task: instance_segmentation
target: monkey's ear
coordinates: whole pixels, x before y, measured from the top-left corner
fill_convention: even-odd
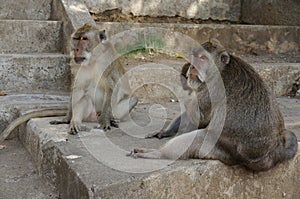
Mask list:
[[[230,62],[230,55],[225,51],[223,51],[220,55],[221,62],[226,65]]]
[[[105,30],[101,30],[100,32],[99,30],[99,36],[102,43],[103,43],[107,40],[106,31]]]

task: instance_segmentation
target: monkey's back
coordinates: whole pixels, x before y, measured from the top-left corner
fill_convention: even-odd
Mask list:
[[[284,129],[283,119],[278,106],[274,98],[266,85],[253,67],[248,64],[238,57],[231,56],[230,62],[221,73],[226,91],[227,105],[227,113],[224,128],[222,134],[228,138],[237,146],[243,146],[240,152],[244,152],[251,158],[256,158],[262,156],[268,151],[275,147],[276,141]]]

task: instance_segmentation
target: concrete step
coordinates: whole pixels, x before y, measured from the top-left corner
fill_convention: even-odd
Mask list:
[[[52,0],[22,0],[14,1],[0,0],[0,19],[10,19],[31,20],[47,20],[50,18],[51,12],[51,6]]]
[[[24,53],[45,52],[49,53],[56,52],[61,52],[63,43],[62,40],[62,21],[48,21],[26,20],[0,20],[0,36],[1,38],[0,43],[1,49],[0,53]]]
[[[44,91],[48,92],[55,91],[57,92],[62,91],[68,91],[70,87],[70,76],[69,59],[67,55],[51,53],[38,53],[36,54],[4,54],[0,55],[0,80],[0,90],[7,92],[13,92],[34,93]]]
[[[45,177],[56,186],[62,198],[170,198],[245,198],[253,198],[259,196],[263,198],[280,198],[284,197],[289,199],[296,198],[300,193],[298,188],[300,184],[299,177],[300,168],[298,163],[300,159],[300,149],[294,160],[279,165],[270,171],[257,173],[250,172],[239,166],[227,166],[218,161],[208,160],[196,160],[180,161],[137,159],[126,157],[125,154],[134,147],[156,148],[164,144],[169,139],[143,139],[146,133],[157,131],[173,118],[181,111],[178,103],[162,103],[159,107],[152,104],[139,104],[134,110],[131,116],[135,123],[127,122],[120,123],[120,129],[114,129],[107,133],[95,129],[90,132],[82,132],[75,136],[67,134],[67,125],[50,126],[49,122],[54,118],[33,119],[29,121],[27,127],[23,125],[20,131],[20,138],[24,145],[31,154],[40,174]],[[299,101],[286,99],[278,99],[280,103],[285,101],[281,107],[285,112],[285,118],[292,117],[299,120],[299,112],[295,115],[288,110],[299,110]],[[91,127],[96,124],[86,123]],[[162,110],[167,111],[162,114]]]
[[[182,43],[187,42],[183,37],[189,37],[195,40],[195,43],[199,42],[200,44],[212,37],[217,38],[225,47],[233,52],[237,51],[254,54],[269,53],[299,52],[300,46],[300,42],[299,38],[300,32],[300,26],[281,26],[247,25],[215,24],[186,24],[164,23],[139,23],[99,22],[97,23],[100,28],[107,29],[111,36],[122,32],[123,31],[127,31],[123,36],[113,37],[118,39],[117,43],[122,48],[129,43],[134,46],[131,41],[138,43],[148,43],[147,41],[159,42],[160,48],[167,48],[176,51],[180,47]],[[139,28],[145,28],[144,31],[140,31]],[[167,47],[171,43],[173,47]],[[182,34],[176,34],[173,32],[178,32]]]

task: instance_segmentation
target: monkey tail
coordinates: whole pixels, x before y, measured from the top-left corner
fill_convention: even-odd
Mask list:
[[[286,135],[285,146],[284,152],[285,156],[286,161],[287,160],[291,159],[296,155],[298,148],[298,143],[296,135],[292,132],[288,130],[285,130]]]
[[[11,122],[6,128],[0,135],[0,143],[4,141],[10,134],[14,129],[23,123],[28,121],[29,119],[34,118],[41,117],[60,116],[66,115],[67,111],[67,109],[53,108],[52,109],[48,109],[38,110],[25,114]]]

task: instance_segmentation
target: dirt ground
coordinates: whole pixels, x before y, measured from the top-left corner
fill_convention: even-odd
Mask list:
[[[33,163],[28,152],[24,148],[20,142],[15,140],[10,140],[0,144],[6,148],[0,150],[0,199],[60,199],[56,192],[53,186],[39,176]]]

